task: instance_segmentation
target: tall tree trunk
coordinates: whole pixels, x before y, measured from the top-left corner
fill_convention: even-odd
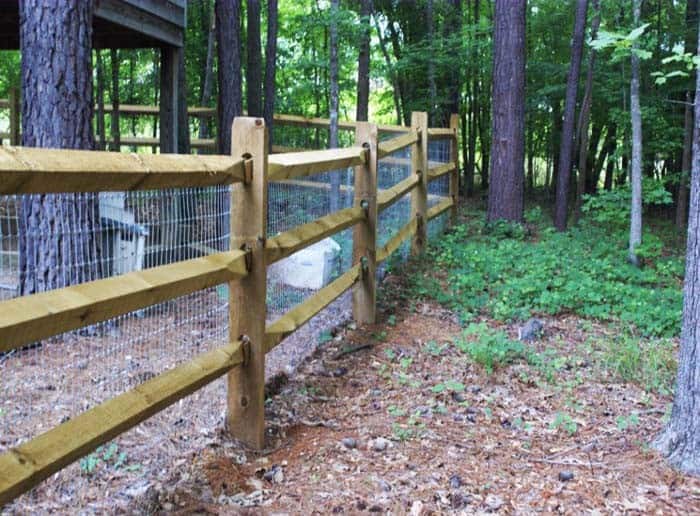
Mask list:
[[[105,87],[104,70],[104,66],[101,49],[96,49],[96,55],[97,97],[97,110],[96,119],[98,140],[97,147],[100,150],[105,150],[106,148],[105,112],[104,107]]]
[[[213,10],[210,15],[210,19],[208,27],[206,59],[204,69],[204,76],[202,84],[200,102],[203,107],[209,106],[211,101],[213,86],[214,54],[214,45],[216,29],[216,20]],[[210,133],[209,128],[209,116],[201,116],[199,120],[199,130],[198,135],[200,139],[208,138]]]
[[[178,53],[178,88],[177,86],[178,125],[177,152],[180,154],[188,154],[191,152],[190,143],[190,136],[187,100],[187,87],[185,61],[185,54],[184,49]]]
[[[493,56],[493,121],[491,153],[491,177],[489,191],[487,219],[491,221],[503,219],[520,222],[523,218],[524,147],[525,143],[525,72],[526,0],[495,0]]]
[[[377,18],[376,14],[373,15],[374,21],[378,36],[381,51],[384,57],[385,61],[392,85],[392,91],[396,116],[396,123],[401,126],[403,122],[402,112],[401,97],[400,84],[396,70],[391,61],[390,55],[387,49],[384,35],[382,33],[381,27]]]
[[[694,95],[692,90],[686,91],[686,102],[684,114],[684,141],[682,154],[681,173],[679,181],[677,204],[675,222],[678,229],[685,229],[687,222],[688,196],[688,176],[691,165],[692,157],[692,138],[694,125],[693,112]],[[686,29],[685,46],[684,51],[689,54],[692,48],[698,25],[698,0],[687,0],[686,5]]]
[[[601,168],[605,157],[607,159],[606,170],[604,182],[604,190],[609,191],[612,189],[616,158],[615,157],[615,153],[617,145],[617,126],[613,123],[609,129],[607,134],[604,146],[605,150],[604,155],[599,158],[599,163]]]
[[[583,49],[588,0],[576,0],[575,22],[571,54],[571,62],[567,79],[566,95],[561,144],[559,159],[559,167],[557,177],[557,185],[554,223],[558,231],[565,231],[567,224],[569,189],[573,153],[575,118],[577,90]]]
[[[276,72],[277,50],[278,24],[278,4],[277,0],[268,0],[267,36],[264,87],[264,116],[270,137],[269,142],[271,151],[273,143],[273,130],[276,90]]]
[[[338,36],[339,0],[331,0],[330,22],[329,35],[330,39],[329,44],[330,55],[329,64],[330,90],[330,101],[329,148],[338,148],[338,142],[339,101]],[[341,179],[338,170],[330,174],[331,178],[330,199],[330,211],[333,212],[338,210],[340,206],[340,189]]]
[[[586,188],[589,141],[588,131],[590,120],[590,115],[592,103],[593,81],[593,77],[596,55],[595,49],[591,48],[589,52],[584,97],[580,108],[578,145],[579,151],[578,172],[574,220],[577,224],[581,216],[581,211],[583,198]],[[593,0],[593,5],[595,14],[591,24],[590,36],[592,41],[596,39],[598,30],[600,23],[600,7],[599,0]]]
[[[435,73],[435,65],[434,60],[429,58],[427,61],[427,71],[429,87],[429,112],[430,124],[434,125],[438,124],[437,87]],[[429,55],[434,55],[434,31],[433,0],[426,0],[426,12],[427,39]]]
[[[370,27],[371,5],[371,0],[360,0],[360,19],[361,28],[358,57],[357,96],[356,121],[368,121],[369,98],[370,78],[370,40],[371,32]]]
[[[159,106],[160,80],[160,50],[153,50],[153,93],[154,91],[153,100],[153,106]],[[153,122],[152,136],[154,139],[158,137],[159,116],[155,116]],[[158,145],[154,145],[151,151],[155,154],[158,149]]]
[[[638,47],[636,41],[632,48],[631,64],[630,107],[632,131],[631,182],[632,195],[631,204],[630,234],[629,243],[629,259],[632,264],[639,266],[639,260],[635,251],[636,247],[641,244],[642,238],[642,120],[639,95],[640,85],[640,60],[635,51]],[[638,27],[641,22],[641,0],[633,0],[634,27]]]
[[[261,33],[260,0],[247,0],[247,56],[246,79],[247,103],[248,116],[263,116],[261,95],[262,87]]]
[[[66,0],[56,3],[37,0],[20,1],[20,38],[22,89],[22,142],[23,146],[78,149],[93,149],[94,143],[91,123],[93,110],[91,60],[93,3],[80,0]],[[96,279],[100,276],[101,250],[96,237],[99,233],[98,203],[96,194],[24,195],[21,201],[19,220],[19,243],[20,295],[26,295]]]
[[[119,86],[120,66],[118,49],[110,49],[111,75],[111,100],[112,108],[110,120],[111,122],[111,140],[110,150],[117,152],[120,151],[120,111]]]
[[[656,447],[666,456],[671,464],[685,472],[700,476],[700,418],[697,411],[700,406],[700,312],[697,308],[700,304],[700,230],[700,102],[696,102],[694,109],[694,121],[693,150],[691,172],[691,190],[685,272],[683,317],[676,388],[671,417],[665,429],[655,442]],[[700,73],[696,73],[695,99],[700,99]],[[698,56],[700,56],[700,26],[698,27]]]
[[[240,41],[240,0],[216,0],[215,4],[218,65],[219,100],[218,105],[218,136],[217,145],[219,154],[229,155],[231,151],[231,130],[233,119],[241,114],[242,108]]]
[[[451,66],[449,70],[447,92],[447,108],[443,122],[444,127],[448,125],[450,115],[456,113],[460,113],[460,92],[462,88],[462,75],[463,77],[461,62],[456,66]],[[459,42],[459,45],[456,50],[461,56],[464,51],[464,45],[461,38],[462,20],[462,15],[461,0],[451,0],[450,3],[446,21],[444,22],[448,37]]]

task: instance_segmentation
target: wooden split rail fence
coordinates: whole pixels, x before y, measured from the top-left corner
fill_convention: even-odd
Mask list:
[[[229,343],[163,373],[0,455],[0,507],[62,468],[219,377],[228,374],[228,427],[233,436],[258,449],[264,445],[264,355],[343,293],[353,287],[353,316],[359,324],[375,322],[377,264],[387,259],[405,240],[412,239],[412,253],[420,253],[425,245],[427,221],[450,210],[452,218],[456,215],[457,193],[456,141],[457,117],[453,115],[450,129],[429,129],[426,113],[413,113],[412,126],[393,139],[378,143],[378,126],[368,123],[355,123],[356,146],[352,148],[268,155],[268,134],[263,119],[237,117],[232,126],[232,156],[148,154],[0,147],[0,194],[21,194],[139,190],[231,184],[231,250],[229,251],[0,302],[0,353],[16,350],[31,343],[227,282],[230,287]],[[353,264],[349,270],[266,327],[266,267],[334,233],[353,226]],[[345,167],[355,167],[354,205],[266,239],[268,183],[292,180]],[[406,147],[411,147],[412,175],[387,190],[377,190],[377,159]],[[382,247],[377,249],[378,214],[410,192],[412,218]],[[451,139],[451,163],[428,167],[428,139],[433,138]],[[427,183],[448,173],[451,177],[449,194],[428,210]]]

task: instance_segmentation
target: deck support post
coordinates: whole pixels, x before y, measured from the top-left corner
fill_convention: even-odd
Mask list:
[[[412,112],[411,121],[411,129],[420,132],[420,139],[411,146],[411,173],[420,175],[420,181],[412,191],[411,200],[411,216],[417,220],[417,229],[411,244],[411,254],[415,256],[419,254],[424,250],[427,239],[427,200],[429,176],[428,171],[428,116],[426,112]]]
[[[234,156],[252,160],[252,177],[248,182],[235,184],[232,188],[231,203],[231,249],[245,249],[249,254],[247,276],[229,285],[230,341],[243,340],[245,347],[245,363],[228,374],[228,403],[227,426],[232,437],[256,449],[264,448],[264,412],[266,289],[267,276],[265,254],[265,244],[267,235],[268,167],[268,134],[263,118],[237,117],[233,121],[231,149]]]
[[[359,324],[373,324],[376,319],[376,262],[378,214],[377,203],[377,158],[378,130],[375,124],[364,122],[358,122],[355,134],[356,144],[364,147],[368,151],[365,163],[356,167],[354,174],[355,188],[354,205],[362,207],[367,218],[354,226],[353,239],[353,264],[361,263],[362,268],[359,282],[353,290],[353,318]]]
[[[10,145],[17,146],[21,145],[20,136],[21,101],[21,97],[18,88],[11,88],[9,92],[10,129]]]
[[[176,153],[178,150],[178,90],[179,54],[183,49],[171,46],[163,46],[160,51],[161,55],[160,78],[160,153]]]

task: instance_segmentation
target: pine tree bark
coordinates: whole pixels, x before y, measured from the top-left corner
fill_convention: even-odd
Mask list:
[[[491,179],[489,183],[489,193],[487,218],[489,222],[502,219],[520,222],[523,218],[524,157],[525,137],[525,70],[526,0],[495,0],[493,56],[493,114],[491,156]]]
[[[330,93],[330,103],[329,148],[338,148],[338,137],[339,103],[338,34],[339,0],[331,0],[329,39],[329,48],[330,52],[329,67]],[[339,172],[331,172],[331,177],[330,200],[330,211],[333,212],[338,210],[340,206],[340,179]]]
[[[360,19],[361,28],[358,59],[357,94],[356,121],[368,121],[369,98],[370,78],[370,38],[371,32],[370,27],[371,5],[371,0],[360,0]]]
[[[262,68],[261,45],[261,31],[260,0],[247,0],[247,59],[246,76],[247,110],[249,116],[263,116],[262,101],[261,97],[262,87]]]
[[[274,114],[276,91],[276,72],[277,50],[278,24],[278,4],[277,0],[268,0],[267,38],[266,45],[266,56],[264,86],[264,117],[268,128],[270,151],[273,143],[273,132]]]
[[[22,145],[32,147],[94,149],[92,126],[93,105],[91,64],[93,3],[80,0],[66,0],[56,3],[33,0],[23,0],[20,4],[20,38],[22,89]],[[59,194],[22,196],[19,217],[19,244],[20,294],[25,295],[96,279],[100,275],[101,251],[97,239],[99,222],[97,196],[93,194]]]
[[[100,150],[106,150],[106,144],[105,120],[104,99],[105,87],[104,70],[104,66],[101,49],[96,49],[96,76],[97,82],[96,86],[97,90],[96,94],[97,98],[97,108],[96,119],[98,142],[96,147]]]
[[[691,171],[691,188],[685,273],[683,317],[676,388],[671,417],[667,426],[654,444],[667,458],[671,464],[683,471],[695,475],[700,475],[700,417],[698,417],[700,405],[700,312],[698,308],[700,304],[700,226],[700,101],[694,107],[693,153]],[[696,73],[695,97],[700,99],[700,73]],[[698,55],[700,55],[700,25],[698,39]]]
[[[630,106],[632,133],[632,149],[630,178],[632,194],[631,201],[630,233],[629,242],[629,260],[634,266],[639,266],[639,260],[635,250],[642,240],[642,154],[643,150],[642,137],[642,119],[640,103],[640,60],[635,51],[638,47],[636,41],[632,48],[631,63]],[[633,14],[635,28],[641,24],[641,0],[633,0]]]
[[[215,5],[218,64],[218,83],[219,99],[217,108],[218,120],[218,132],[217,147],[219,154],[229,155],[231,150],[231,130],[234,117],[242,115],[242,107],[241,70],[240,47],[240,0],[216,0]]]
[[[565,106],[562,128],[562,135],[557,178],[557,183],[554,224],[558,231],[565,231],[567,224],[568,202],[573,153],[576,104],[577,90],[583,50],[584,39],[588,2],[587,0],[577,0],[576,5],[574,29],[571,56],[571,62],[567,79]]]

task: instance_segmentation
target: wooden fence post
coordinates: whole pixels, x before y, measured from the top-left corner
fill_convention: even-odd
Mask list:
[[[411,121],[411,129],[421,131],[419,140],[411,146],[411,154],[412,174],[420,174],[420,181],[412,191],[411,200],[411,215],[417,219],[417,230],[413,238],[411,246],[411,254],[414,255],[420,254],[424,249],[427,238],[427,222],[426,217],[427,209],[428,173],[428,116],[426,112],[412,112]]]
[[[459,138],[459,114],[453,113],[450,118],[450,127],[454,132],[454,137],[450,139],[451,145],[450,158],[455,164],[455,170],[450,174],[449,185],[449,194],[453,202],[450,215],[450,225],[454,225],[457,220],[459,196],[459,180],[460,174],[458,136]]]
[[[353,291],[353,317],[358,324],[373,324],[376,319],[376,259],[378,211],[377,206],[377,153],[378,131],[376,125],[365,122],[359,122],[356,127],[356,143],[368,149],[367,162],[355,168],[355,189],[354,200],[355,206],[362,206],[366,213],[366,220],[354,226],[353,241],[353,263],[363,262],[363,268],[360,281]]]
[[[267,129],[262,118],[239,117],[233,121],[231,147],[233,156],[252,160],[252,178],[245,183],[239,183],[232,186],[231,205],[231,249],[249,249],[249,271],[246,277],[230,284],[229,310],[230,314],[230,340],[235,341],[244,336],[243,340],[248,342],[245,363],[240,367],[233,369],[228,375],[228,428],[232,437],[258,449],[264,447],[264,412],[265,350],[264,343],[266,316],[266,287],[267,275],[264,250],[267,234],[268,168],[268,138]]]
[[[19,92],[16,88],[11,88],[9,91],[9,95],[10,127],[10,145],[17,146],[21,144],[20,137],[21,98]]]

